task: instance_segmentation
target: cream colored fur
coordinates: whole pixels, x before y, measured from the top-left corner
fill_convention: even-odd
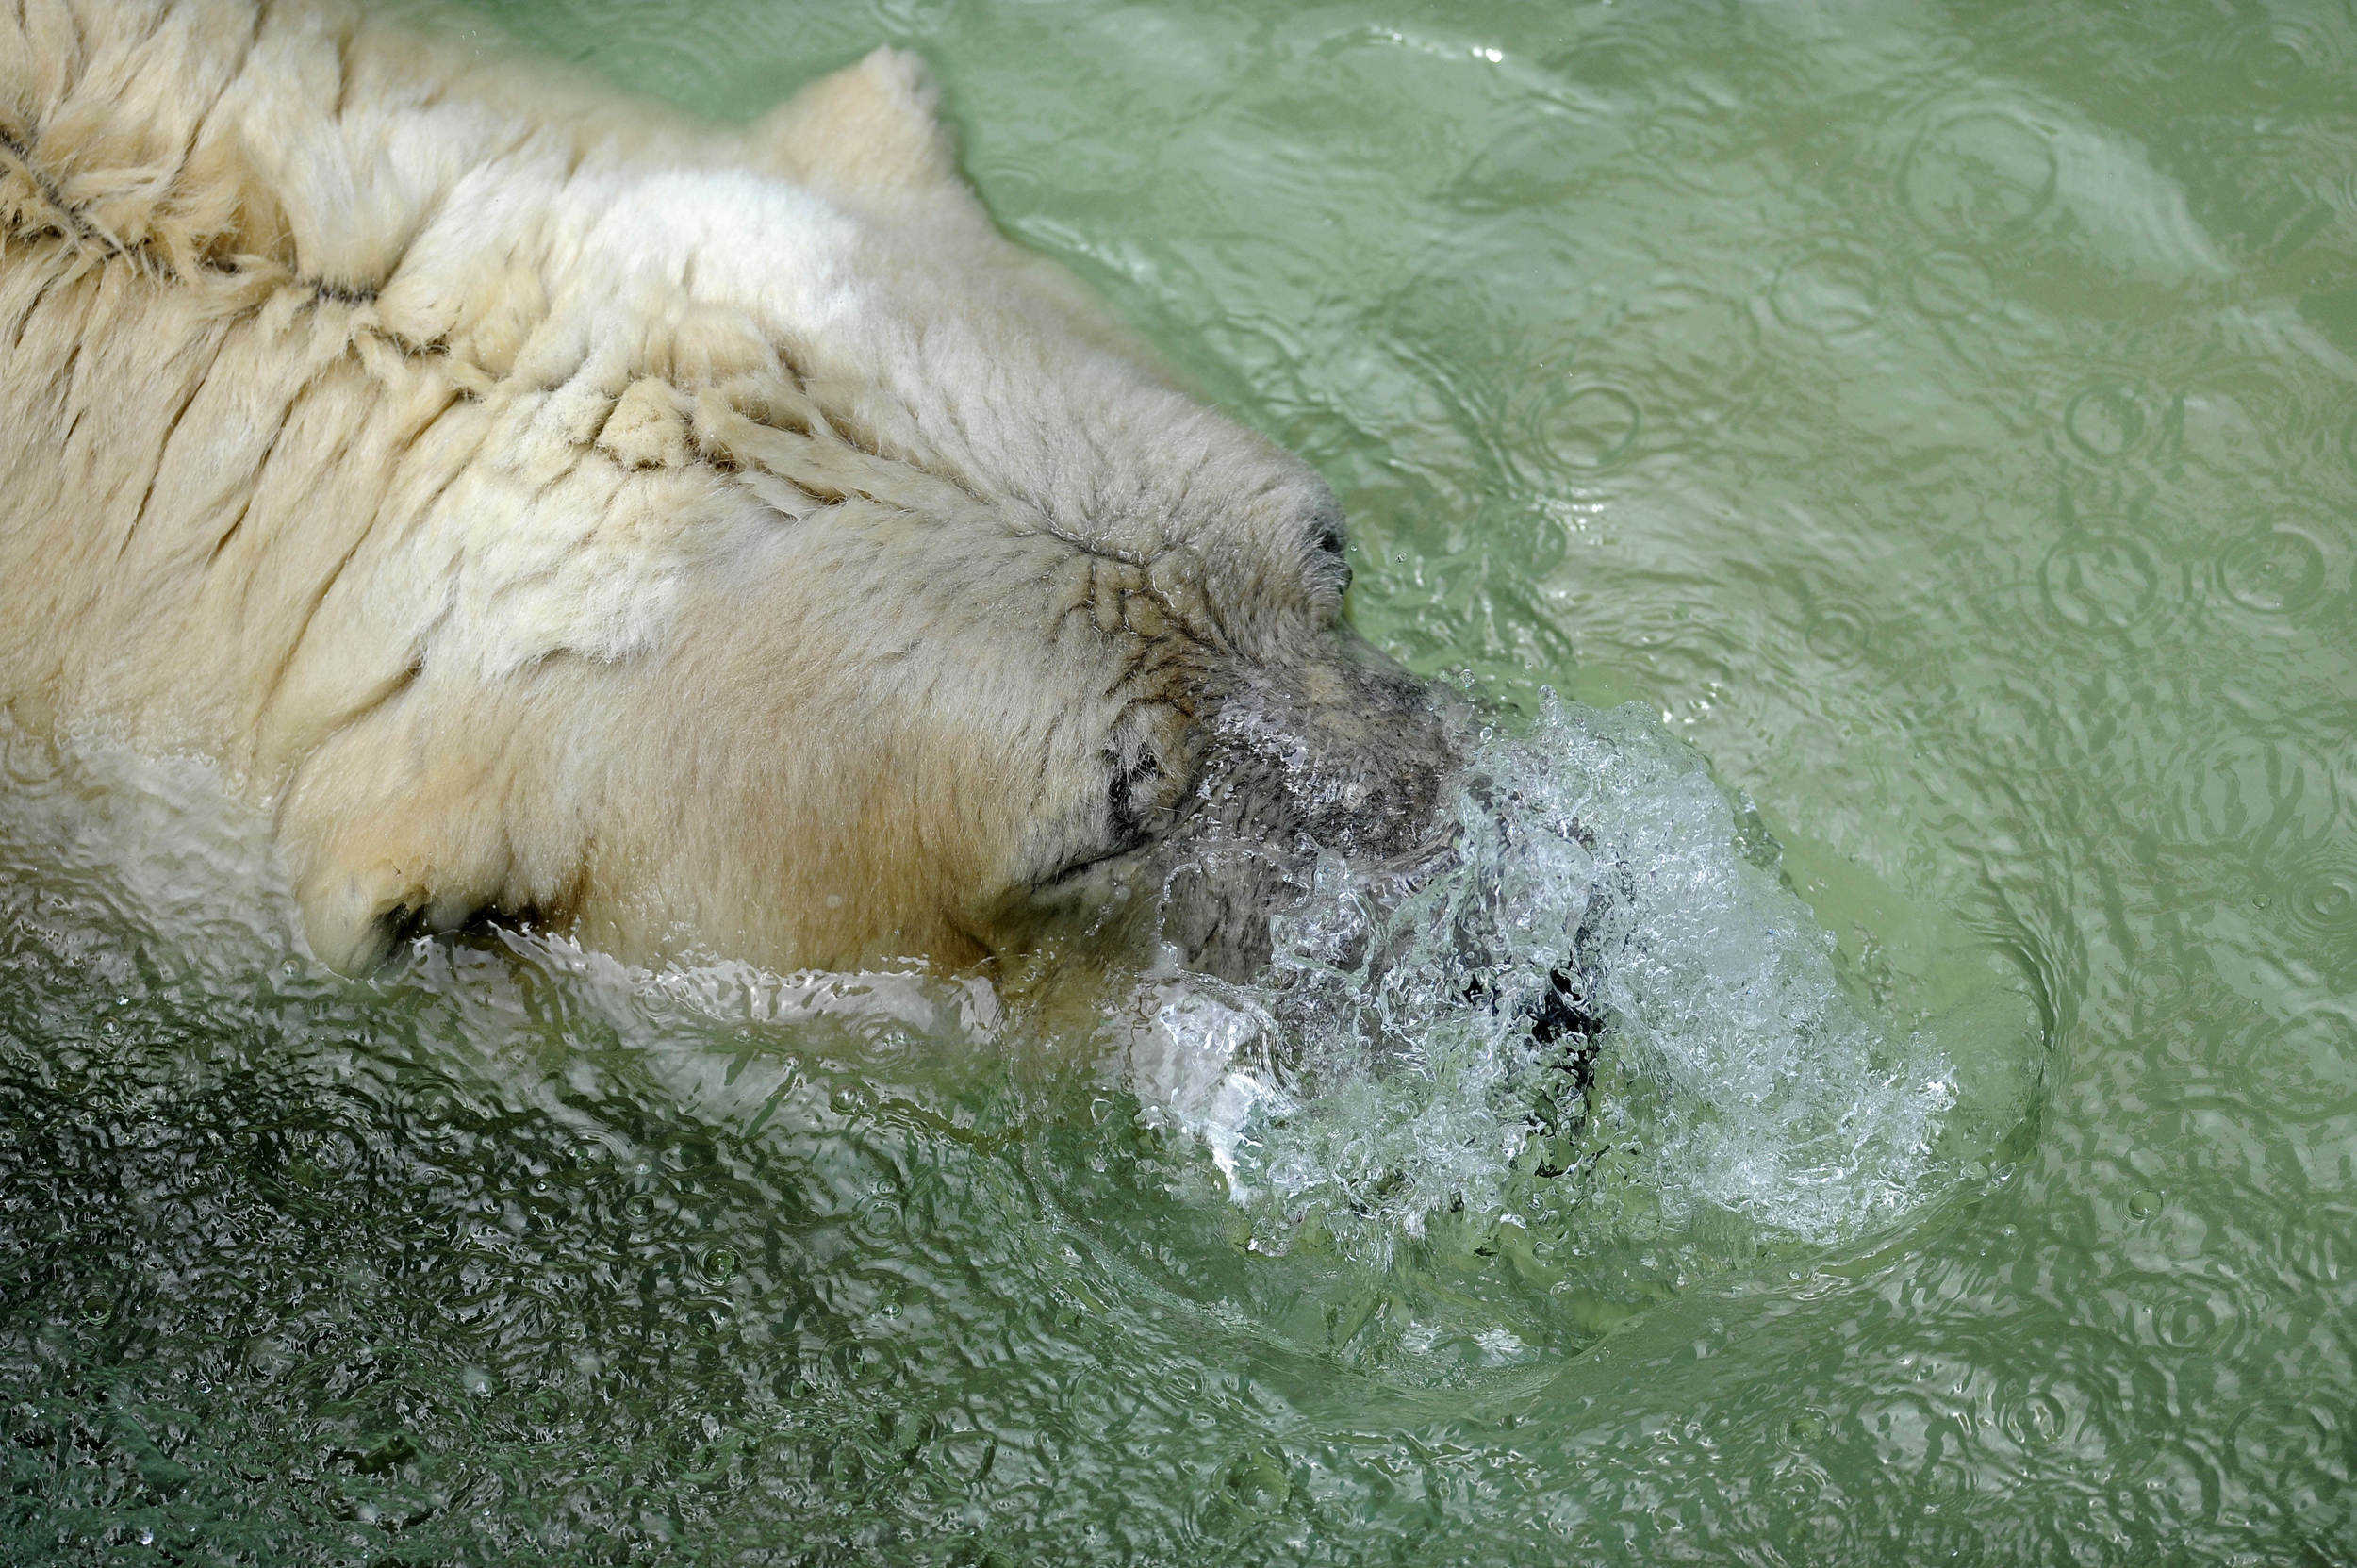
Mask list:
[[[1107,770],[1149,751],[1169,764],[1153,787],[1174,792],[1221,669],[1288,661],[1338,616],[1332,499],[1306,468],[1176,392],[1064,280],[1003,241],[958,178],[919,65],[886,51],[814,85],[743,137],[710,134],[510,63],[484,65],[337,9],[239,0],[0,0],[0,698],[27,728],[212,757],[273,824],[317,952],[341,966],[369,966],[403,934],[492,912],[544,920],[637,961],[695,948],[778,966],[849,966],[909,953],[961,963],[1023,939],[1041,883],[1104,835]]]

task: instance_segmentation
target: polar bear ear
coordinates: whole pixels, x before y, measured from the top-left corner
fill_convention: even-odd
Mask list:
[[[1083,337],[1160,382],[1177,386],[1166,367],[1061,267],[1018,248],[1000,234],[980,199],[959,172],[951,140],[936,115],[940,93],[924,63],[910,52],[880,47],[856,63],[810,84],[750,128],[745,139],[750,162],[865,217],[931,225],[976,275],[994,273],[1021,298],[1049,312]]]
[[[951,206],[980,217],[979,205],[959,173],[949,138],[937,118],[939,91],[924,63],[912,53],[886,47],[808,86],[752,125],[747,137],[758,165],[853,208],[878,212],[913,213]]]

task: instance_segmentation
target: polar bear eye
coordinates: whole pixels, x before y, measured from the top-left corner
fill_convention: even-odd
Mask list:
[[[1312,552],[1317,558],[1315,570],[1329,581],[1338,602],[1341,595],[1348,592],[1353,574],[1346,559],[1346,534],[1340,517],[1328,515],[1320,521],[1311,538]]]
[[[1148,751],[1127,763],[1117,754],[1108,751],[1104,759],[1109,767],[1104,831],[1094,846],[1033,885],[1040,890],[1055,889],[1106,862],[1118,859],[1146,846],[1154,837],[1148,819],[1159,808],[1151,798],[1151,785],[1165,775],[1160,760]]]

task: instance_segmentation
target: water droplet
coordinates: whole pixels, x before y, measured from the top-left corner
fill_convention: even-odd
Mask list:
[[[2024,227],[2052,203],[2057,184],[2058,163],[2048,135],[2007,111],[1987,108],[1960,113],[1927,130],[1909,151],[1901,173],[1901,189],[1905,205],[1920,223],[1935,234],[1995,238]]]
[[[2248,1091],[2256,1101],[2281,1116],[2302,1121],[2321,1120],[2346,1113],[2357,1099],[2357,1022],[2328,1007],[2320,1007],[2279,1026],[2265,1026],[2235,1051]]]
[[[1591,469],[1607,467],[1625,454],[1633,445],[1641,424],[1639,405],[1626,394],[1609,387],[1592,385],[1565,388],[1559,390],[1546,415],[1542,441],[1559,459],[1575,467]]]
[[[853,1229],[865,1239],[877,1246],[897,1243],[902,1235],[902,1215],[898,1204],[888,1197],[877,1197],[860,1206],[853,1218]]]
[[[733,1277],[738,1265],[737,1254],[728,1246],[718,1246],[707,1252],[702,1261],[702,1272],[706,1280],[715,1285],[722,1285]]]
[[[2346,933],[2357,930],[2357,869],[2336,867],[2312,874],[2291,897],[2290,907],[2302,923],[2326,933]]]
[[[1857,660],[1866,651],[1871,636],[1871,622],[1861,611],[1846,605],[1835,604],[1819,609],[1804,625],[1804,638],[1808,648],[1830,662],[1845,666]]]
[[[2235,1418],[2228,1436],[2228,1461],[2250,1481],[2269,1487],[2282,1487],[2321,1469],[2333,1442],[2320,1412],[2289,1398],[2264,1400],[2250,1407]]]
[[[2300,530],[2282,525],[2246,537],[2227,551],[2217,564],[2217,577],[2228,597],[2248,608],[2266,613],[2293,613],[2305,608],[2320,596],[2325,586],[2326,560],[2322,549]]]
[[[2009,1433],[2019,1442],[2026,1445],[2052,1444],[2069,1428],[2069,1412],[2061,1399],[2052,1393],[2039,1392],[2027,1395],[2007,1411],[2004,1423]]]
[[[2160,1213],[2164,1205],[2163,1196],[2157,1191],[2150,1188],[2135,1191],[2128,1199],[2128,1212],[2137,1219],[2151,1219]]]
[[[1292,1487],[1290,1474],[1281,1457],[1265,1447],[1248,1450],[1230,1464],[1223,1480],[1229,1494],[1241,1508],[1251,1513],[1263,1514],[1279,1510],[1290,1497]]]
[[[2065,428],[2073,444],[2088,455],[2106,460],[2119,457],[2139,442],[2147,422],[2142,401],[2132,388],[2117,384],[2102,384],[2079,391],[2067,405],[2064,418]]]
[[[2209,1346],[2217,1337],[2221,1327],[2217,1317],[2200,1293],[2182,1287],[2163,1293],[2151,1304],[2152,1335],[2166,1347],[2180,1353],[2190,1353]]]

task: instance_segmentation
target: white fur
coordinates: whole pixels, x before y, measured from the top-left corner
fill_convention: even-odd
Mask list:
[[[480,66],[335,8],[239,0],[25,0],[0,26],[0,699],[36,733],[105,732],[217,758],[275,824],[315,947],[334,963],[367,964],[391,932],[491,910],[534,914],[634,957],[696,945],[769,964],[853,964],[898,952],[970,958],[998,946],[1011,899],[1099,828],[1109,747],[1184,743],[1210,664],[1275,659],[1331,628],[1339,592],[1309,547],[1333,503],[1306,468],[1183,397],[1061,277],[1002,241],[957,177],[916,62],[884,51],[811,88],[745,137],[713,136],[504,62]]]

